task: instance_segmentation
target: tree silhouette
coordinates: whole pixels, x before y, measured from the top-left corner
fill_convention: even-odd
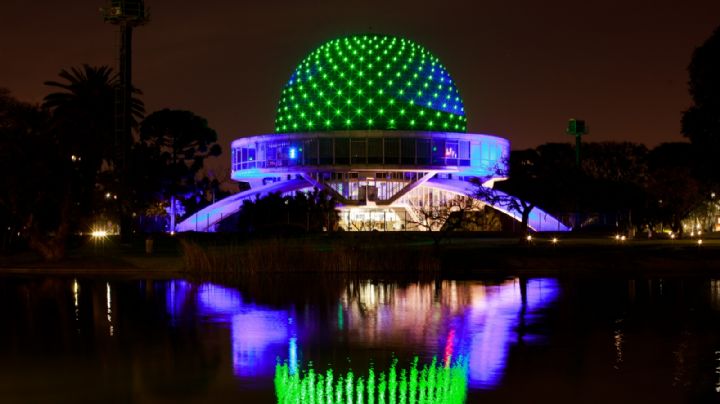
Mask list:
[[[492,206],[498,206],[521,215],[520,230],[521,241],[525,239],[529,231],[529,218],[532,211],[538,206],[547,211],[569,211],[575,205],[576,195],[570,191],[576,183],[577,168],[574,162],[574,153],[572,147],[566,144],[547,144],[534,149],[512,151],[505,165],[509,170],[502,167],[496,169],[495,177],[503,177],[508,179],[501,181],[495,181],[492,187],[481,186],[485,179],[477,179],[473,181],[477,186],[475,197],[487,201]]]
[[[58,75],[65,81],[46,81],[45,85],[62,90],[47,95],[44,100],[44,106],[53,112],[53,128],[61,133],[63,140],[62,145],[66,153],[83,158],[82,166],[91,171],[98,171],[103,161],[112,166],[118,156],[116,152],[122,139],[116,139],[114,131],[115,107],[115,94],[118,84],[116,75],[111,68],[105,66],[95,67],[86,64],[79,68],[74,67],[69,70],[62,69]],[[134,97],[131,102],[131,110],[134,121],[141,119],[144,113],[143,102]],[[133,139],[125,139],[129,145]]]
[[[328,191],[315,188],[309,192],[297,192],[291,196],[284,196],[278,193],[271,193],[253,200],[249,199],[244,201],[241,209],[237,215],[237,226],[234,230],[246,233],[278,235],[278,229],[287,232],[293,229],[305,232],[313,232],[332,231],[336,229],[339,221],[337,208],[338,202]]]
[[[106,66],[95,67],[87,64],[67,70],[63,69],[59,72],[60,81],[46,81],[46,85],[59,91],[48,94],[44,100],[44,107],[52,112],[52,123],[51,130],[60,141],[58,145],[61,154],[69,158],[74,157],[75,168],[80,177],[80,182],[74,191],[77,195],[88,220],[103,217],[118,219],[126,226],[134,198],[132,194],[134,191],[124,179],[128,178],[126,149],[133,143],[133,138],[119,138],[114,129],[116,117],[116,95],[119,83],[117,76],[112,69]],[[133,96],[131,103],[131,111],[133,118],[133,126],[143,115],[144,111],[143,102]],[[134,90],[135,94],[140,94],[139,90]],[[113,195],[109,200],[105,195]]]
[[[206,119],[196,115],[190,111],[163,109],[148,116],[140,125],[140,141],[147,151],[157,155],[158,170],[156,178],[163,196],[170,200],[171,215],[171,231],[175,227],[175,202],[177,198],[191,191],[195,184],[195,176],[203,166],[206,158],[213,156],[218,156],[221,152],[221,147],[217,143],[217,133],[209,127]]]
[[[78,187],[80,177],[76,163],[69,156],[65,157],[59,150],[61,142],[50,128],[50,116],[47,110],[37,106],[17,101],[6,91],[0,91],[0,169],[5,174],[0,177],[0,216],[3,220],[3,229],[10,228],[15,235],[19,234],[28,240],[29,245],[47,260],[52,261],[60,259],[64,256],[66,240],[76,226],[81,206],[74,190]]]
[[[697,171],[707,181],[716,183],[720,182],[720,172],[715,168],[717,155],[720,151],[720,73],[720,27],[718,27],[706,42],[694,51],[691,62],[688,68],[689,76],[689,89],[694,105],[684,112],[682,119],[682,132],[693,144],[697,157]]]

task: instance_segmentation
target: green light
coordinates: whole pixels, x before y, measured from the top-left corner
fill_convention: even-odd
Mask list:
[[[327,42],[311,53],[300,63],[283,89],[278,106],[275,124],[277,132],[300,131],[314,125],[319,125],[325,130],[352,130],[357,129],[430,130],[434,127],[451,127],[460,132],[466,132],[464,109],[458,92],[445,68],[424,48],[408,40],[386,36],[370,35],[345,37]],[[365,120],[352,119],[357,113],[361,104]],[[290,111],[295,111],[292,117],[286,115]],[[399,116],[403,119],[387,119]],[[388,118],[376,119],[380,115]],[[444,101],[433,102],[436,98]]]
[[[377,372],[371,367],[366,374],[360,373],[356,374],[351,370],[344,374],[337,374],[330,368],[323,373],[317,371],[311,366],[307,370],[297,371],[286,363],[276,365],[274,380],[275,392],[278,403],[318,403],[333,404],[366,403],[370,404],[401,403],[427,403],[458,404],[466,402],[468,387],[468,362],[462,359],[451,364],[449,358],[446,364],[438,363],[435,357],[430,364],[418,369],[418,359],[416,356],[409,368],[397,369],[397,360],[394,360],[387,372]],[[342,329],[341,311],[339,307],[339,325]]]

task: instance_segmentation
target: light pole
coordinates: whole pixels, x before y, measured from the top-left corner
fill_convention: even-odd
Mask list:
[[[129,153],[132,137],[132,34],[134,28],[146,24],[149,20],[149,16],[143,0],[111,0],[107,6],[101,9],[102,14],[105,21],[119,27],[118,74],[115,98],[115,120],[114,124],[115,136],[114,142],[116,163],[115,170],[119,181],[124,205],[130,202],[130,184],[126,183],[129,172]],[[120,234],[122,242],[128,242],[131,235],[130,226],[132,220],[127,207],[120,206]]]
[[[569,119],[566,131],[567,134],[575,136],[576,141],[575,150],[575,154],[576,166],[578,170],[581,169],[581,160],[580,156],[581,142],[581,137],[589,132],[585,120]],[[575,227],[579,228],[580,217],[579,212],[578,202],[579,198],[576,198],[575,217]]]

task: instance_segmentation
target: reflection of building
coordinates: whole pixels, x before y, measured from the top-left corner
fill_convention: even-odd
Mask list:
[[[242,377],[250,377],[267,376],[274,371],[275,361],[277,357],[289,358],[293,367],[297,366],[297,359],[294,329],[291,315],[286,310],[274,310],[245,302],[237,290],[210,284],[203,284],[197,287],[183,281],[172,281],[167,291],[167,311],[175,318],[180,318],[184,310],[195,309],[200,316],[209,322],[223,324],[229,327],[232,341],[232,363],[235,376]]]
[[[554,279],[511,280],[496,284],[448,281],[400,286],[395,283],[350,282],[336,306],[305,307],[299,310],[267,307],[250,303],[236,290],[212,284],[193,285],[183,281],[171,281],[167,290],[167,310],[175,321],[190,313],[208,322],[227,327],[230,331],[234,375],[239,378],[254,379],[272,376],[278,359],[287,361],[292,369],[304,368],[310,361],[323,366],[337,350],[343,358],[352,357],[355,364],[362,360],[360,352],[387,350],[401,356],[418,355],[424,358],[435,356],[444,361],[461,356],[468,361],[468,384],[473,387],[488,388],[499,384],[504,373],[511,346],[521,342],[529,345],[540,338],[534,327],[545,308],[556,299],[560,287]]]
[[[195,214],[178,226],[179,230],[211,231],[219,221],[237,211],[245,199],[272,192],[288,193],[316,188],[325,189],[337,198],[341,205],[341,225],[348,230],[401,230],[418,228],[421,212],[429,207],[446,207],[454,200],[474,195],[477,188],[468,181],[477,177],[487,186],[504,177],[510,142],[497,136],[466,133],[466,120],[463,103],[455,83],[439,60],[420,45],[404,39],[377,35],[357,35],[329,41],[310,53],[298,66],[283,89],[275,121],[276,133],[239,138],[232,145],[232,179],[249,182],[251,189],[223,200]],[[530,219],[530,226],[538,230],[565,231],[566,227],[537,208]],[[494,206],[507,214],[506,206]]]
[[[352,324],[347,330],[352,340],[362,341],[367,344],[382,346],[422,346],[435,355],[444,358],[454,355],[461,355],[468,360],[469,381],[470,387],[489,388],[499,384],[503,375],[511,345],[519,342],[532,343],[540,337],[528,330],[536,322],[541,311],[556,299],[559,287],[555,279],[534,279],[529,281],[514,279],[495,285],[477,283],[446,281],[439,284],[413,284],[404,288],[367,282],[355,287],[349,287],[341,301],[343,323]]]

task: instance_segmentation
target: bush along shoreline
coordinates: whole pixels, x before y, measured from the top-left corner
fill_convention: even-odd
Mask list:
[[[640,241],[632,244],[616,244],[602,240],[574,240],[556,244],[544,239],[530,244],[520,244],[510,239],[455,239],[440,245],[420,237],[399,237],[390,235],[368,234],[363,236],[315,237],[239,239],[228,242],[221,239],[181,239],[181,253],[185,270],[191,276],[208,279],[232,279],[237,276],[241,277],[270,274],[352,274],[374,276],[437,276],[462,277],[526,275],[539,276],[588,275],[597,276],[643,275],[647,276],[720,274],[720,248],[713,246],[699,247],[693,243],[648,243]]]
[[[440,272],[440,261],[435,247],[423,245],[414,246],[388,241],[326,240],[319,243],[313,239],[260,239],[224,245],[205,245],[189,240],[181,240],[181,248],[185,269],[192,274],[211,276],[215,275],[223,277],[228,274],[243,275],[256,275],[266,273],[334,273],[349,274],[372,273],[395,274],[436,274]]]

